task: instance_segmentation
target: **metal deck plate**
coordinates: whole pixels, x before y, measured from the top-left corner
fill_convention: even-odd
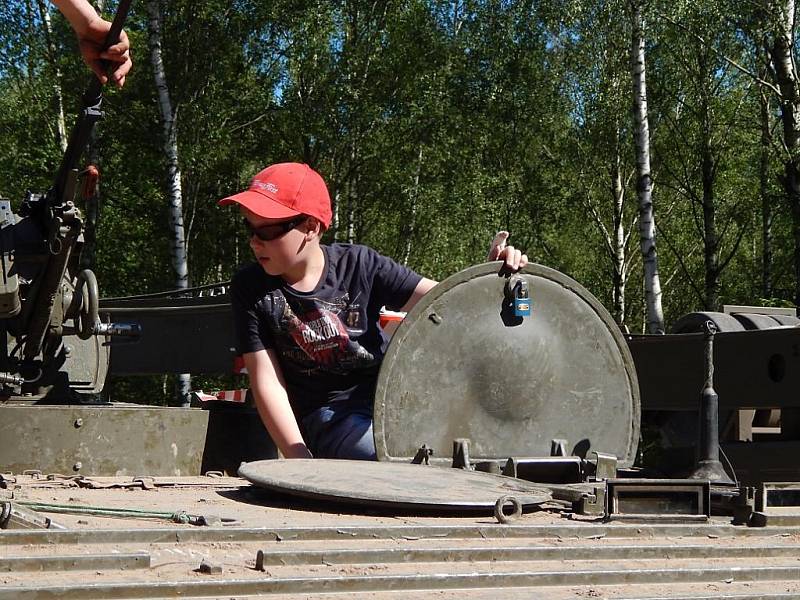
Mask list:
[[[471,459],[504,459],[510,456],[548,456],[553,438],[567,439],[569,453],[584,456],[591,450],[617,455],[621,467],[632,464],[639,436],[640,404],[635,369],[626,342],[608,312],[587,290],[563,274],[539,265],[529,265],[520,272],[529,287],[533,313],[516,325],[501,316],[506,278],[498,275],[498,263],[488,263],[471,267],[438,284],[407,316],[394,335],[382,365],[375,398],[374,433],[379,460],[409,462],[423,443],[434,451],[431,461],[451,461],[453,439],[469,437]]]
[[[364,461],[312,459],[258,461],[241,464],[238,474],[260,487],[314,499],[356,503],[363,506],[448,510],[491,510],[500,496],[513,495],[525,508],[551,500],[550,491],[525,481],[485,473],[439,467],[398,463],[394,464]]]
[[[199,475],[209,413],[201,409],[145,406],[129,404],[52,406],[9,403],[0,407],[0,468],[4,471],[18,473],[28,470],[75,475],[115,476],[120,475],[180,476]]]

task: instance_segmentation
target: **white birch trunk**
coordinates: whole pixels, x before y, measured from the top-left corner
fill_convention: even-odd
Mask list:
[[[622,181],[621,166],[621,158],[619,154],[619,148],[617,144],[617,154],[611,175],[612,183],[612,192],[614,204],[613,239],[613,305],[613,314],[616,322],[621,328],[625,328],[625,292],[627,276],[626,269],[626,257],[625,250],[626,242],[624,221],[624,211],[625,189]]]
[[[664,333],[664,325],[655,237],[655,223],[652,199],[652,181],[650,167],[649,144],[649,132],[645,70],[645,45],[641,7],[641,0],[631,0],[632,35],[631,42],[631,62],[633,86],[633,105],[634,135],[637,171],[637,193],[639,204],[639,217],[640,245],[643,263],[647,327],[647,333]]]
[[[334,196],[333,209],[332,220],[332,227],[334,234],[334,242],[338,242],[341,240],[340,223],[339,209],[340,205],[341,195],[337,188]]]
[[[405,246],[403,256],[403,265],[408,266],[412,246],[412,242],[415,231],[419,189],[419,185],[423,155],[423,146],[419,146],[417,166],[413,181],[413,184],[410,196],[410,213],[408,230],[406,235]]]
[[[346,237],[346,241],[351,244],[355,243],[355,227],[357,200],[355,174],[355,170],[351,168],[351,173],[348,178],[347,193],[347,207],[346,216],[347,220]],[[357,156],[355,146],[351,144],[350,153],[350,165],[356,165]]]
[[[164,151],[167,167],[168,206],[169,223],[172,234],[171,253],[172,263],[175,274],[175,288],[180,289],[188,288],[188,261],[184,227],[181,177],[177,139],[177,111],[172,105],[162,56],[161,41],[161,20],[159,0],[148,0],[146,5],[148,17],[149,43],[155,83],[157,89],[164,136]],[[190,391],[190,376],[186,374],[178,375],[177,392],[182,403],[187,405]]]
[[[50,16],[49,5],[42,0],[38,0],[38,7],[44,30],[47,50],[47,59],[52,71],[53,79],[53,88],[56,107],[56,133],[57,141],[62,153],[66,151],[68,143],[63,103],[62,80],[62,74],[56,59],[56,51],[53,36],[52,25]]]

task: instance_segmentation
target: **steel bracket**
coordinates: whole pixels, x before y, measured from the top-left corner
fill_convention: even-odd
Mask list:
[[[424,443],[418,450],[416,454],[412,460],[412,464],[419,464],[430,465],[430,458],[433,454],[433,449],[426,446]]]
[[[594,487],[594,493],[587,493],[578,501],[573,503],[573,512],[583,515],[592,516],[606,516],[606,485],[604,482]]]
[[[470,470],[471,468],[469,451],[470,441],[468,438],[458,438],[453,441],[453,447],[452,468],[456,468]]]

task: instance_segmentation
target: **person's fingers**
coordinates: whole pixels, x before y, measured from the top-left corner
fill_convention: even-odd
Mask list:
[[[117,63],[111,74],[111,76],[115,83],[121,88],[124,84],[126,76],[129,72],[132,66],[132,62],[129,56],[128,56],[126,61],[121,63]]]
[[[85,61],[104,85],[108,82],[109,76],[107,72],[107,64],[103,64],[107,59],[90,44],[82,44],[81,49],[82,55]],[[123,56],[108,60],[113,66],[110,77],[119,88],[123,86],[127,75],[130,71],[132,67],[132,62],[129,53]]]
[[[510,234],[506,230],[497,232],[492,241],[488,257],[488,261],[494,261],[499,259],[506,246],[506,242]]]
[[[108,78],[106,74],[101,61],[97,60],[90,60],[92,61],[87,61],[91,69],[101,82],[103,84],[107,84]]]
[[[120,62],[126,60],[124,57],[129,55],[130,51],[130,46],[127,35],[124,30],[122,31],[118,42],[108,47],[101,55],[103,58]]]
[[[505,254],[505,265],[510,269],[515,270],[515,271],[519,269],[521,257],[521,251],[517,249],[512,246],[507,246]]]
[[[120,53],[112,53],[105,51],[106,52],[99,53],[99,57],[105,60],[117,63],[124,63],[130,60],[130,56],[128,52]]]
[[[524,268],[529,262],[529,260],[527,254],[522,253],[521,258],[519,266],[520,268]]]

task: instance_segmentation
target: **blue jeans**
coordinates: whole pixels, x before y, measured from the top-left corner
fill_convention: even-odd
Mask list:
[[[329,458],[363,460],[377,460],[373,434],[372,407],[358,406],[338,406],[334,404],[320,408],[303,418],[302,423],[307,443],[313,455],[318,458]]]

